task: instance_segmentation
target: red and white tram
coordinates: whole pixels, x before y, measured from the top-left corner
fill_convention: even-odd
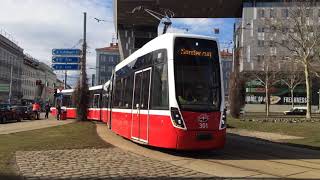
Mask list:
[[[110,80],[104,85],[93,87],[90,90],[92,108],[89,109],[88,118],[105,122],[112,131],[126,138],[136,142],[158,147],[189,150],[202,149],[218,149],[224,147],[226,136],[226,122],[224,108],[224,99],[220,57],[217,41],[210,37],[194,35],[169,33],[160,36],[149,42],[120,63],[115,68],[115,72]]]

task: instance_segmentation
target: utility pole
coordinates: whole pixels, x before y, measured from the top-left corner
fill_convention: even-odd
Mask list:
[[[86,83],[86,76],[85,78],[86,74],[86,47],[87,49],[86,40],[86,12],[84,12],[84,19],[83,36],[83,44],[82,53],[81,70],[81,74],[80,78],[81,82],[80,85],[82,89],[84,87],[84,83]]]
[[[80,122],[81,121],[87,120],[88,98],[88,93],[89,93],[87,81],[86,66],[86,50],[87,46],[86,41],[86,12],[84,12],[84,21],[83,38],[82,55],[81,62],[80,80],[78,84],[77,89],[78,93],[77,94],[78,98],[76,106],[77,108],[77,118]]]
[[[67,70],[65,70],[64,81],[64,89],[67,89]]]
[[[10,79],[9,92],[8,103],[11,104],[12,91],[12,87],[13,75],[13,61],[11,65]]]

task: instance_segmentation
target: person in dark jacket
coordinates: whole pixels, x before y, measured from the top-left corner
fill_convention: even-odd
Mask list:
[[[48,120],[48,116],[50,111],[50,109],[51,108],[48,102],[45,106],[45,111],[46,115],[45,113],[45,118],[47,118]]]
[[[57,115],[57,120],[60,120],[61,118],[61,114],[62,112],[61,107],[59,103],[57,103],[56,109],[57,113],[56,111]]]

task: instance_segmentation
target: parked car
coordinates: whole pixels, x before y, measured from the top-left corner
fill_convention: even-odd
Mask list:
[[[21,120],[21,116],[20,118],[19,113],[8,104],[0,104],[0,121],[1,123],[5,123],[9,121],[15,121],[13,120],[20,122]]]
[[[284,111],[284,115],[306,115],[307,109],[306,107],[294,107],[292,108],[288,111]]]
[[[22,119],[28,119],[32,120],[36,119],[34,112],[32,111],[32,107],[30,106],[20,106],[16,105],[18,106],[12,106],[12,108],[16,110],[16,111]]]

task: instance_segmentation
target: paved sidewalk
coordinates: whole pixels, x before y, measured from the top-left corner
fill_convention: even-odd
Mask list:
[[[26,179],[96,179],[108,179],[112,178],[121,179],[171,179],[177,178],[181,179],[186,178],[191,178],[200,179],[209,177],[207,174],[202,173],[185,168],[173,165],[169,163],[145,157],[116,148],[109,148],[107,149],[90,149],[68,150],[35,151],[21,151],[16,153],[16,161],[21,174]],[[210,179],[214,177],[210,176]]]
[[[282,142],[283,140],[298,139],[303,139],[304,137],[295,136],[279,134],[278,133],[262,132],[258,131],[254,131],[243,129],[227,129],[227,132],[230,133],[239,135],[244,136],[258,138],[267,140],[275,142]]]
[[[102,124],[97,124],[97,130],[98,134],[102,139],[111,144],[122,149],[138,154],[147,158],[151,158],[166,162],[176,166],[189,169],[211,175],[213,177],[217,177],[231,179],[235,178],[238,179],[282,179],[286,178],[307,179],[320,179],[320,152],[318,151],[302,148],[293,147],[271,142],[261,141],[257,139],[234,134],[227,134],[227,143],[225,147],[222,151],[194,152],[184,152],[165,150],[150,148],[134,143],[119,136],[107,129],[106,125]]]
[[[39,129],[56,126],[63,125],[74,122],[74,120],[68,120],[58,121],[53,117],[52,116],[48,119],[32,120],[24,120],[21,122],[17,122],[2,124],[0,124],[0,134],[7,134],[19,132],[32,130]]]

